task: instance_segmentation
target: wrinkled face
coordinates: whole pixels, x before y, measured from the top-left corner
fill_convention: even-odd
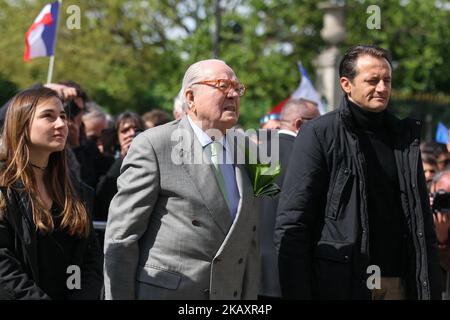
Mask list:
[[[203,130],[214,128],[220,130],[223,134],[237,123],[239,116],[240,99],[239,95],[234,88],[224,91],[216,87],[212,84],[195,84],[188,88],[185,93],[188,104],[188,113],[194,121],[200,122]],[[223,79],[227,79],[238,83],[238,79],[232,69],[222,62],[213,61],[205,62],[204,71],[199,81],[205,81]]]
[[[35,151],[52,153],[63,150],[65,146],[68,133],[68,126],[65,112],[61,101],[55,98],[52,98],[39,104],[37,107],[30,125],[30,140],[29,147],[31,152]]]
[[[440,171],[444,171],[449,164],[450,162],[450,156],[448,152],[442,152],[438,157],[437,162],[438,170]]]
[[[448,193],[450,193],[450,175],[446,173],[439,179],[439,180],[435,185],[434,191],[443,190]]]
[[[391,89],[391,74],[392,72],[389,63],[383,58],[379,58],[365,55],[358,58],[356,66],[357,74],[352,81],[345,77],[341,77],[340,81],[342,89],[346,92],[349,99],[364,109],[373,112],[380,112],[386,109],[390,97]]]
[[[107,126],[107,122],[106,119],[100,118],[95,118],[84,121],[83,121],[85,129],[86,137],[91,140],[96,141],[99,145],[102,132]]]
[[[265,123],[260,127],[263,129],[280,129],[281,124],[280,121],[280,120],[271,119]]]

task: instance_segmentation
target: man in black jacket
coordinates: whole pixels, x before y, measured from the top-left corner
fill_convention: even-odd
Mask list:
[[[291,299],[441,299],[436,239],[419,151],[420,122],[408,119],[399,120],[386,110],[391,90],[392,69],[389,54],[386,50],[373,46],[359,45],[348,49],[340,64],[340,81],[344,94],[340,108],[304,125],[296,139],[280,197],[275,233],[275,241],[279,254],[280,281],[283,297]]]

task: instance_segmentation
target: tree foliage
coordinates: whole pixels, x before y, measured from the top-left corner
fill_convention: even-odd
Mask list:
[[[184,71],[193,61],[212,57],[215,25],[215,0],[85,0],[81,2],[64,1],[61,12],[56,51],[54,81],[73,80],[83,84],[92,98],[113,114],[129,109],[142,113],[153,108],[172,109],[173,100],[180,88]],[[259,117],[293,92],[301,79],[295,63],[300,60],[314,79],[313,60],[326,46],[320,36],[323,15],[315,0],[221,0],[220,58],[228,62],[248,88],[246,96],[241,100],[241,123],[248,127],[256,126]],[[354,43],[376,43],[391,50],[395,61],[394,89],[411,93],[422,92],[449,93],[449,62],[446,58],[449,46],[449,11],[439,7],[434,1],[409,1],[403,0],[377,1],[353,0],[347,2],[346,22],[347,38],[339,48],[343,50]],[[23,88],[46,80],[48,58],[37,58],[26,64],[22,61],[25,32],[47,1],[0,0],[0,53],[0,83],[9,83],[0,87],[0,99],[4,100],[17,88]],[[372,4],[380,5],[381,12],[381,30],[371,30],[366,27],[367,15],[366,8]],[[70,15],[66,11],[70,5],[78,5],[81,10],[81,28],[70,30],[65,24]]]
[[[421,1],[415,0],[391,1],[381,1],[365,0],[363,1],[352,1],[347,7],[347,27],[351,30],[352,26],[360,26],[357,32],[349,32],[344,46],[362,42],[373,43],[389,49],[392,54],[394,62],[394,86],[409,93],[418,92],[444,92],[449,93],[450,83],[449,79],[450,69],[450,64],[447,58],[450,45],[450,8],[445,9],[441,7],[444,1]],[[381,20],[381,29],[369,29],[365,27],[368,14],[364,12],[368,6],[373,4],[380,6]]]

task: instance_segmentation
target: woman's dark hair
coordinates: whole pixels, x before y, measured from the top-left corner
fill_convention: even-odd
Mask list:
[[[132,122],[135,124],[136,128],[140,130],[141,131],[145,130],[145,126],[142,119],[137,113],[128,111],[119,114],[116,119],[115,124],[115,129],[117,133],[121,123],[126,122]]]
[[[435,159],[437,159],[440,154],[447,152],[447,148],[445,144],[438,143],[434,141],[430,141],[426,142],[422,142],[420,145],[420,150],[422,154],[432,154]]]
[[[120,147],[118,147],[118,141],[117,136],[116,129],[112,127],[102,129],[101,136],[100,140],[101,139],[103,146],[103,154],[106,155],[110,156],[114,156],[115,154],[116,149],[120,149]]]
[[[421,153],[421,158],[422,162],[429,164],[433,166],[437,166],[437,161],[436,157],[432,154],[431,153],[427,153],[423,152],[425,153]]]
[[[149,121],[153,123],[155,127],[169,122],[172,121],[172,117],[166,112],[162,110],[156,109],[149,112],[146,112],[142,117],[143,121],[145,122]]]

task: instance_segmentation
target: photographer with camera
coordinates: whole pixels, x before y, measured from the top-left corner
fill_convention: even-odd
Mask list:
[[[102,156],[97,147],[97,142],[93,139],[88,139],[85,126],[83,122],[83,118],[88,112],[87,106],[90,100],[86,92],[78,83],[71,81],[68,81],[59,83],[65,86],[75,89],[76,96],[66,100],[64,108],[68,117],[68,121],[69,133],[67,142],[79,165],[79,176],[83,182],[87,184],[95,190],[101,176],[105,174],[112,162]],[[72,158],[72,162],[76,164]]]
[[[436,229],[436,234],[439,246],[439,257],[441,269],[443,269],[444,279],[448,278],[446,282],[448,283],[443,286],[446,288],[446,297],[449,298],[448,294],[450,289],[448,285],[449,280],[450,262],[449,237],[450,225],[450,169],[437,174],[433,179],[431,186],[430,203],[432,208],[435,227]]]

